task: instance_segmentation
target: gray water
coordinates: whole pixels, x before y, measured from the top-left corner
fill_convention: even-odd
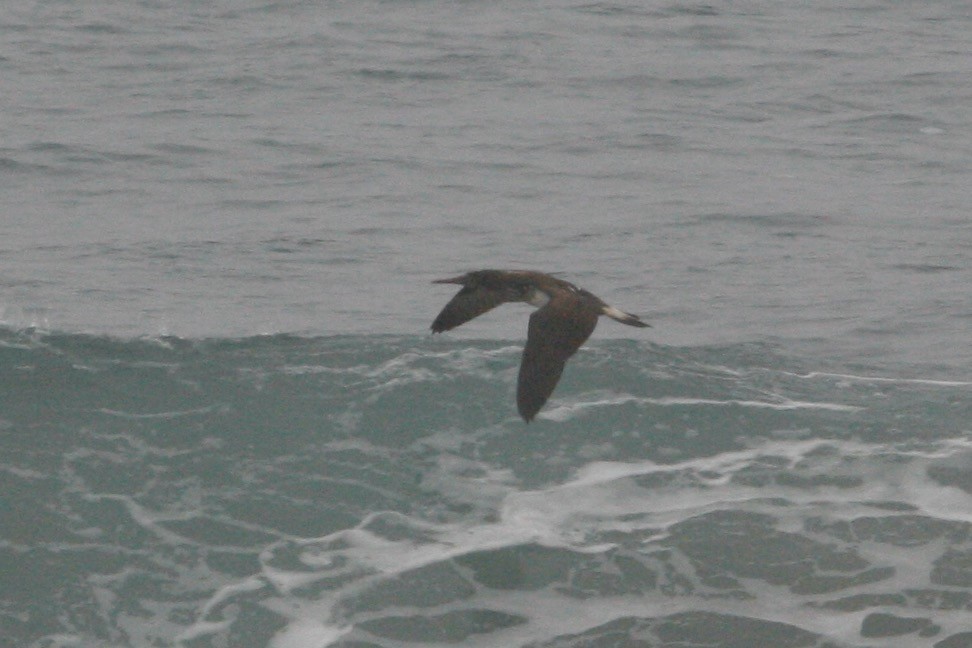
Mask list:
[[[420,332],[444,297],[427,286],[428,279],[479,266],[526,267],[555,271],[653,318],[657,342],[687,344],[780,337],[819,340],[826,353],[969,367],[969,192],[972,16],[965,3],[753,4],[710,5],[522,3],[153,3],[92,5],[48,2],[4,8],[2,303],[7,324],[120,335],[239,336],[283,331],[307,334]],[[477,329],[478,334],[511,336],[507,321]]]
[[[509,3],[367,2],[21,3],[0,8],[0,358],[0,474],[5,475],[0,545],[5,565],[0,632],[11,646],[194,645],[672,645],[694,641],[720,646],[964,646],[972,627],[969,383],[972,379],[972,225],[972,15],[966,3]],[[528,309],[507,306],[440,338],[426,330],[452,291],[429,281],[481,266],[551,270],[653,323],[645,332],[604,322],[570,365],[551,403],[529,428],[515,417],[512,393]]]

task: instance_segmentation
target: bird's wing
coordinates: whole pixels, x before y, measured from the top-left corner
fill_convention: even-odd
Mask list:
[[[519,413],[528,423],[536,415],[552,393],[560,378],[566,362],[588,338],[595,328],[598,317],[597,311],[587,307],[568,295],[558,295],[546,305],[533,313],[530,317],[527,342],[523,353],[518,380],[517,401]]]
[[[432,331],[436,333],[452,329],[486,312],[507,301],[502,291],[479,287],[465,286],[450,300],[438,315],[431,326]]]

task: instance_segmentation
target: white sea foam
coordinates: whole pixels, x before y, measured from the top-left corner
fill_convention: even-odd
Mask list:
[[[763,409],[785,410],[810,409],[847,412],[860,411],[862,407],[838,403],[801,401],[782,399],[778,401],[766,401],[731,399],[715,399],[683,397],[646,398],[644,402],[666,406],[691,405],[736,406]]]
[[[623,394],[589,400],[575,400],[571,402],[558,401],[540,413],[539,418],[562,422],[567,421],[588,410],[606,407],[612,407],[630,403],[671,407],[695,406],[730,407],[777,410],[781,411],[796,410],[821,410],[837,412],[855,412],[866,409],[860,406],[823,401],[808,401],[785,399],[766,401],[746,399],[718,399],[695,397],[640,397]]]
[[[803,374],[788,374],[798,377],[807,379],[820,378],[831,378],[851,382],[908,384],[947,387],[959,387],[972,386],[972,381],[916,378],[863,375],[814,371]]]
[[[430,523],[392,512],[369,514],[356,528],[301,542],[301,562],[309,571],[290,572],[266,566],[277,550],[268,546],[263,576],[281,593],[268,606],[291,619],[272,644],[292,648],[327,645],[354,630],[354,613],[334,616],[344,600],[418,569],[483,552],[529,545],[566,548],[577,554],[605,555],[616,543],[602,540],[604,532],[631,534],[647,547],[666,538],[665,530],[711,511],[744,511],[773,515],[779,531],[814,537],[804,526],[808,518],[852,521],[862,517],[878,519],[917,514],[959,522],[972,521],[972,500],[966,492],[943,487],[928,477],[927,466],[944,458],[953,459],[968,451],[970,439],[958,439],[922,450],[899,451],[895,446],[843,441],[773,441],[743,450],[669,464],[653,462],[593,462],[579,469],[571,480],[538,490],[519,490],[505,481],[492,485],[505,493],[494,520],[477,523]],[[844,616],[845,624],[836,623],[832,615],[809,614],[805,606],[820,597],[779,595],[780,587],[755,581],[746,586],[756,601],[734,601],[719,597],[681,599],[655,595],[585,599],[582,603],[551,591],[503,591],[501,596],[481,588],[472,600],[437,604],[436,614],[481,608],[527,616],[527,623],[502,635],[517,645],[561,633],[580,632],[611,619],[701,610],[791,624],[839,640],[857,640],[862,615]],[[875,565],[895,565],[895,576],[881,583],[881,591],[899,591],[921,586],[942,548],[938,543],[901,547],[875,541],[858,543],[856,550]],[[771,489],[733,478],[765,465],[777,465],[776,474],[802,477],[792,482],[773,480]],[[320,580],[336,578],[344,584],[311,602],[293,597],[296,589]],[[873,586],[847,586],[840,595],[872,592]],[[468,646],[489,645],[497,638],[467,638]],[[653,477],[668,474],[680,479],[670,485]],[[886,508],[882,502],[902,502],[904,509]],[[827,479],[844,475],[849,481],[830,483]],[[397,530],[389,536],[381,528],[390,524]],[[942,616],[946,623],[958,620],[958,614]],[[832,545],[834,538],[826,534],[819,541]]]
[[[330,645],[352,630],[352,626],[339,627],[320,622],[312,618],[301,618],[276,635],[270,643],[268,648],[317,648]]]

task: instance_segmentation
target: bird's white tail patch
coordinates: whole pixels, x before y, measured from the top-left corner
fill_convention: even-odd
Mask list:
[[[637,316],[625,312],[611,306],[606,306],[603,307],[602,313],[620,322],[631,326],[642,327],[647,327],[651,325],[644,322]]]
[[[605,306],[603,310],[603,314],[608,316],[616,320],[621,321],[629,321],[632,319],[636,319],[633,316],[618,309],[612,306]]]

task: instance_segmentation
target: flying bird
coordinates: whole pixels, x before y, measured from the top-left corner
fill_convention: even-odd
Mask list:
[[[461,289],[445,306],[430,326],[433,333],[448,331],[504,303],[511,302],[524,302],[539,308],[530,315],[527,340],[520,365],[517,390],[517,404],[520,415],[529,424],[551,395],[561,376],[566,362],[591,335],[601,314],[624,324],[637,327],[649,327],[639,317],[612,307],[591,293],[557,277],[536,271],[487,269],[469,272],[462,275],[432,282],[462,285]]]

